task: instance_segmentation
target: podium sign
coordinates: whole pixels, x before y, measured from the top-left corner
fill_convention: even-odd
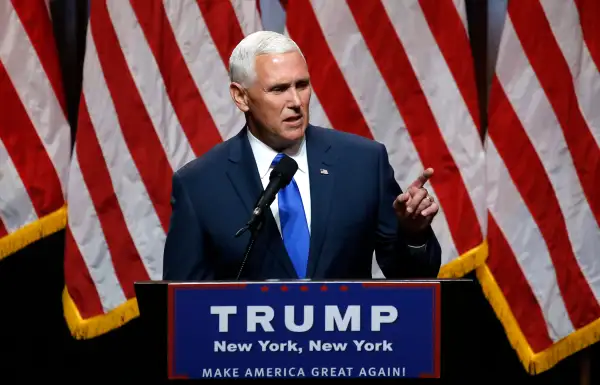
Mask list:
[[[169,284],[168,354],[170,378],[298,378],[439,377],[440,365],[440,282],[405,282],[383,281],[355,282],[300,282],[219,283]]]

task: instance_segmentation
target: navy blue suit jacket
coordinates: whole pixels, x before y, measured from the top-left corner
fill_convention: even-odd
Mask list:
[[[427,232],[425,248],[416,249],[408,247],[409,240],[399,231],[397,219],[392,204],[401,191],[394,178],[385,147],[380,143],[347,133],[309,125],[306,132],[306,140],[311,196],[311,235],[307,277],[313,279],[371,279],[373,250],[386,278],[413,278],[436,277],[440,266],[441,254],[440,246],[430,228]],[[236,279],[250,235],[248,231],[238,239],[234,237],[236,231],[245,225],[263,189],[245,127],[234,137],[216,146],[201,157],[190,162],[173,175],[172,214],[164,252],[163,276],[165,280],[189,281],[212,280],[231,280]],[[240,277],[247,280],[280,279],[293,279],[297,278],[271,211],[266,209],[264,223]]]

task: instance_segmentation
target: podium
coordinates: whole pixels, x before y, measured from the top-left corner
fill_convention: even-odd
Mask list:
[[[468,379],[479,358],[477,353],[478,323],[470,310],[477,286],[471,279],[449,280],[289,281],[168,282],[164,281],[139,282],[135,284],[142,326],[148,339],[143,351],[159,379],[257,379],[359,379],[440,378],[444,380]]]

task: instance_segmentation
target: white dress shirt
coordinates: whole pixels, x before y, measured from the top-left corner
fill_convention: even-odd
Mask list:
[[[308,226],[310,233],[311,221],[311,208],[310,191],[309,174],[305,139],[303,139],[301,146],[296,154],[286,154],[296,161],[298,165],[298,169],[294,176],[294,179],[299,189],[305,213]],[[268,185],[270,173],[272,169],[271,164],[278,153],[257,138],[248,129],[248,138],[257,166],[259,175],[264,189]],[[281,234],[281,228],[279,214],[278,199],[277,195],[270,207],[278,228]]]

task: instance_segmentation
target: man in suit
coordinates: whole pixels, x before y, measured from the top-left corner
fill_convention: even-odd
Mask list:
[[[277,279],[371,279],[373,251],[386,278],[436,277],[440,267],[441,250],[430,224],[438,210],[438,205],[423,186],[434,171],[428,168],[403,194],[395,179],[385,147],[380,143],[354,135],[309,124],[310,78],[304,56],[292,40],[275,32],[261,31],[248,36],[233,50],[230,60],[230,92],[234,103],[245,114],[247,123],[236,136],[218,145],[173,174],[172,215],[164,252],[163,279],[188,281],[241,279],[250,280]],[[269,182],[270,173],[280,157],[284,153],[297,162],[298,168],[291,183],[281,190],[265,214],[263,223],[247,261],[243,264],[245,250],[250,238],[250,231],[236,238],[235,233],[246,224],[259,197]]]

